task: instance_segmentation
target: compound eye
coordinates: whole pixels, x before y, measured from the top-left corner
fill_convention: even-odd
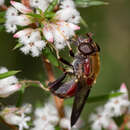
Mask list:
[[[83,43],[81,45],[80,43],[79,50],[79,51],[85,55],[89,55],[89,54],[93,53],[93,49],[92,48],[89,44]]]

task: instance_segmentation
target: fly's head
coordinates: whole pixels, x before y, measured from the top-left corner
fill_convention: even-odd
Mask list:
[[[94,55],[95,53],[100,51],[100,47],[94,42],[92,38],[92,34],[90,32],[89,34],[88,32],[87,37],[78,37],[78,42],[77,40],[78,45],[78,49],[81,55],[85,56],[85,57],[90,55]]]

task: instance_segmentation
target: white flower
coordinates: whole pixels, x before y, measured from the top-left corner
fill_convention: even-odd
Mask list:
[[[27,123],[27,122],[31,120],[32,119],[28,116],[25,116],[25,115],[27,108],[25,109],[24,107],[26,106],[24,106],[20,108],[12,107],[7,107],[3,109],[0,113],[0,115],[4,120],[6,123],[13,125],[17,125],[19,128],[19,130],[23,130],[24,128],[28,129],[29,127]]]
[[[127,100],[122,99],[122,97],[115,97],[117,98],[113,98],[108,101],[105,105],[105,109],[110,112],[112,116],[119,116],[126,112],[126,111],[128,107],[129,105],[130,107],[130,102]]]
[[[97,108],[96,112],[98,113],[94,113],[90,115],[90,119],[89,119],[91,123],[92,121],[92,127],[91,125],[92,129],[93,130],[102,130],[102,128],[103,128],[107,129],[111,127],[112,124],[115,124],[113,120],[112,121],[111,117],[108,112],[104,110],[104,107],[101,107]],[[114,129],[110,129],[113,130],[119,130],[116,128]]]
[[[31,53],[32,56],[35,57],[40,55],[41,51],[46,45],[46,44],[42,39],[41,41],[41,36],[39,31],[33,31],[32,33],[27,36],[26,35],[21,37],[20,38],[20,42],[21,40],[24,46],[19,49],[25,54]]]
[[[30,104],[24,104],[21,108],[21,112],[23,113],[30,114],[32,111],[32,105]]]
[[[24,113],[20,116],[18,116],[14,114],[7,114],[4,118],[4,119],[8,124],[17,125],[19,126],[19,130],[23,130],[24,128],[28,129],[29,127],[27,124],[27,122],[31,120],[31,118],[29,117],[25,117]]]
[[[33,31],[33,29],[31,28],[27,28],[25,29],[24,29],[20,31],[19,31],[12,36],[15,38],[21,38],[22,36],[26,36],[30,35]]]
[[[50,122],[45,122],[44,120],[44,122],[40,119],[35,119],[37,120],[33,120],[35,121],[33,122],[35,127],[30,130],[55,130],[55,126],[49,123]]]
[[[122,84],[119,91],[120,92],[125,93],[117,97],[111,98],[105,105],[105,109],[113,115],[111,116],[119,116],[123,114],[127,111],[129,106],[130,106],[130,103],[128,99],[128,91],[125,85],[126,84]]]
[[[6,30],[6,31],[10,33],[10,32],[14,33],[17,29],[17,26],[15,24],[11,24],[6,22],[5,26]]]
[[[0,6],[4,4],[5,0],[0,0]]]
[[[53,42],[54,38],[53,37],[53,31],[52,33],[53,30],[51,26],[53,25],[47,24],[45,26],[44,24],[43,33],[44,37],[45,35],[46,40],[50,41],[48,42]]]
[[[70,121],[72,109],[69,107],[65,107],[65,118],[63,118],[61,119],[59,124],[61,128],[72,130],[79,130],[79,128],[81,128],[83,124],[83,121],[79,118],[75,125],[71,128],[70,122],[72,121]]]
[[[26,26],[28,27],[24,29],[19,31],[15,34],[14,34],[14,38],[19,38],[20,43],[24,44],[22,45],[24,46],[19,49],[25,54],[29,54],[30,52],[33,57],[38,56],[40,55],[46,44],[46,41],[50,42],[48,44],[53,43],[57,49],[63,49],[67,44],[68,46],[68,40],[75,35],[75,31],[80,29],[80,28],[77,24],[79,23],[80,19],[80,15],[78,11],[76,10],[74,2],[72,0],[68,0],[58,1],[59,7],[59,9],[54,11],[53,13],[55,14],[53,17],[49,18],[45,15],[45,11],[48,7],[52,1],[53,0],[30,0],[30,8],[27,7],[19,2],[11,1],[12,7],[9,8],[6,13],[6,23],[5,25],[7,32],[13,32],[13,34],[18,29],[17,26]],[[37,30],[41,33],[39,33],[40,38],[37,40],[35,40],[35,36],[31,36],[33,35],[31,34]],[[41,38],[45,37],[46,40],[44,42]],[[37,8],[41,9],[41,11],[38,10]],[[32,13],[32,15],[30,14],[28,13]]]
[[[51,103],[46,103],[44,107],[38,108],[35,110],[35,119],[33,123],[35,127],[31,130],[54,130],[55,126],[58,124],[59,120],[58,113],[54,105],[50,104]]]
[[[21,26],[26,26],[32,23],[30,19],[29,19],[27,15],[20,15],[18,16],[9,16],[6,22],[10,24],[13,24]]]
[[[10,16],[17,16],[18,15],[18,11],[13,7],[9,7],[6,12],[6,18],[8,18]]]
[[[30,0],[30,3],[31,7],[38,8],[39,8],[43,11],[45,11],[47,8],[49,4],[49,1],[47,0]]]
[[[66,40],[67,40],[74,35],[74,31],[77,30],[81,29],[80,28],[80,27],[74,24],[62,21],[59,21],[54,24],[46,24],[44,28],[43,29],[43,33],[45,37],[49,42],[53,42],[54,40],[54,43],[57,49],[63,49],[66,45]]]
[[[120,88],[119,92],[123,93],[121,96],[122,98],[128,100],[128,90],[125,84],[126,83],[122,83],[120,87]]]
[[[75,8],[75,5],[73,1],[71,0],[63,0],[61,3],[60,9],[61,8],[65,9],[64,8],[66,9],[69,8]]]
[[[58,113],[55,107],[56,106],[51,105],[53,104],[48,103],[46,104],[45,104],[44,108],[37,108],[35,112],[35,116],[38,118],[40,118],[44,121],[43,122],[45,121],[46,122],[52,123],[50,124],[56,125],[57,124],[59,120]]]
[[[65,128],[70,130],[71,128],[70,123],[70,119],[64,118],[63,117],[60,121],[60,124],[59,124],[61,128],[64,128],[65,130]]]
[[[78,24],[80,21],[80,15],[78,11],[76,9],[72,8],[66,8],[68,9],[65,8],[63,9],[62,9],[56,12],[56,18],[60,20],[66,21],[71,23]]]
[[[16,2],[12,0],[12,1],[9,2],[19,11],[24,14],[26,14],[31,12],[33,11],[22,4],[18,2]]]
[[[17,91],[22,87],[20,86],[22,85],[18,84],[18,81],[16,77],[15,76],[11,76],[0,80],[0,97],[4,97],[3,98],[7,97]],[[8,72],[8,71],[5,67],[1,67],[0,69],[0,73]]]

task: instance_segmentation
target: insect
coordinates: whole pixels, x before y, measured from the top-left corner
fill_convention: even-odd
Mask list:
[[[96,81],[97,76],[99,72],[100,66],[99,55],[100,49],[98,45],[93,41],[91,33],[87,33],[85,37],[79,36],[74,42],[74,43],[77,47],[77,51],[76,55],[75,55],[71,53],[71,57],[72,55],[74,59],[72,64],[71,64],[66,61],[62,59],[62,62],[65,64],[69,65],[71,69],[69,71],[65,71],[63,74],[63,75],[53,82],[49,83],[49,88],[52,93],[57,96],[61,98],[68,98],[74,96],[74,100],[71,117],[71,126],[73,126],[75,124],[79,117],[81,113],[86,102],[88,96],[90,92],[92,86]],[[65,81],[65,78],[68,76],[73,77],[68,80],[70,81]]]

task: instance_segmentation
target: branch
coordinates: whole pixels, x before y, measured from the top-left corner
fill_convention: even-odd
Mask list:
[[[64,118],[65,117],[64,108],[64,99],[60,99],[59,97],[55,96],[54,95],[55,104],[58,111],[59,116],[60,118]],[[46,58],[44,56],[42,59],[45,65],[46,71],[47,69],[48,80],[51,82],[55,80],[52,68],[51,64],[47,62]],[[64,130],[65,130],[65,129],[64,128]]]

